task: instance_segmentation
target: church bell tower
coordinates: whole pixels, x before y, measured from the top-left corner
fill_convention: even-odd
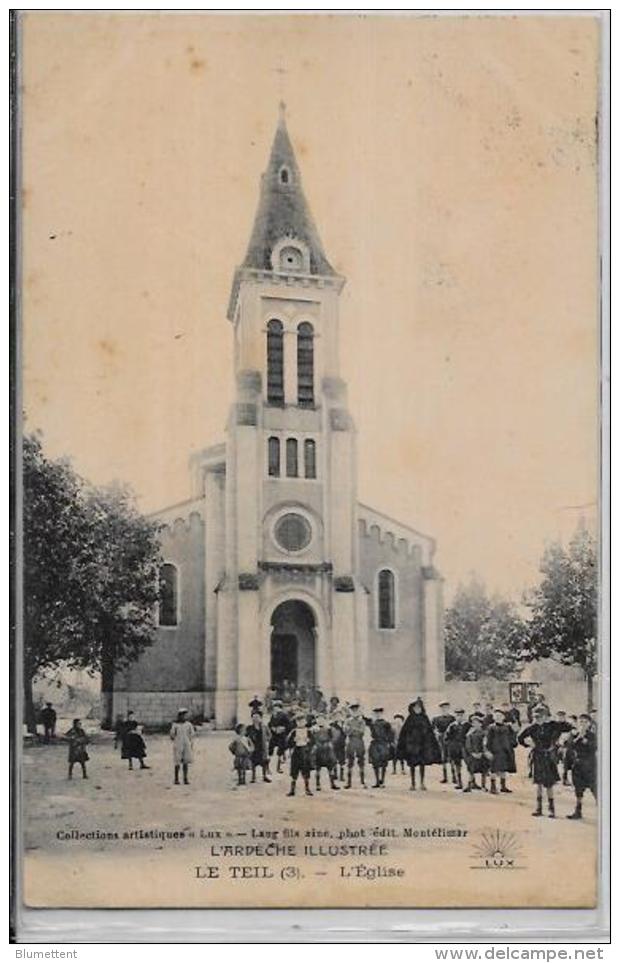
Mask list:
[[[367,599],[357,577],[358,553],[355,431],[339,369],[339,296],[345,282],[328,261],[302,189],[301,177],[282,106],[267,168],[262,177],[259,203],[245,258],[234,274],[228,316],[233,328],[236,393],[227,425],[224,530],[224,572],[217,585],[217,674],[216,719],[220,727],[247,715],[247,702],[268,687],[316,686],[345,698],[364,671],[364,640],[367,622]]]

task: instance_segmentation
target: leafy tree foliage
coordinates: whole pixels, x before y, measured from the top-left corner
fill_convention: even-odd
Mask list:
[[[593,680],[597,670],[597,617],[598,585],[596,541],[583,524],[579,524],[566,550],[558,541],[551,544],[545,549],[540,565],[542,580],[525,600],[531,611],[528,640],[523,656],[527,661],[543,658],[552,658],[566,665],[579,665],[588,684],[588,705],[592,708]]]
[[[67,460],[50,460],[44,454],[39,436],[31,435],[24,438],[23,463],[23,547],[24,675],[27,726],[34,728],[32,682],[42,671],[61,664],[101,672],[104,690],[110,687],[114,669],[129,665],[154,639],[155,613],[159,592],[158,576],[160,561],[157,524],[139,515],[129,490],[118,486],[98,490],[81,480]]]
[[[512,674],[519,660],[527,629],[512,602],[497,595],[489,597],[483,583],[473,576],[467,584],[458,586],[452,605],[446,610],[445,635],[446,673],[448,678],[476,680],[488,675],[503,681]]]

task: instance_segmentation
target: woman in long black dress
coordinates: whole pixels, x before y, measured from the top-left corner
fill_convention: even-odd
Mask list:
[[[425,766],[441,762],[441,752],[423,703],[422,699],[418,698],[408,706],[408,716],[403,725],[400,733],[397,748],[397,754],[406,760],[410,768],[411,778],[411,790],[416,790],[416,780],[415,769],[419,768],[420,780],[420,789],[425,790]]]

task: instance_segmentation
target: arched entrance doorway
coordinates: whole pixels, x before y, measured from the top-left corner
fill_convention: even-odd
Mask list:
[[[277,606],[271,617],[271,684],[281,695],[285,682],[297,686],[313,687],[315,683],[315,635],[316,623],[314,614],[308,604],[300,600],[288,600]]]

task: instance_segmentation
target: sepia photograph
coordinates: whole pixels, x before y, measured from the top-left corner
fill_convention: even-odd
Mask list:
[[[23,902],[33,908],[596,908],[599,904],[602,705],[599,192],[602,17],[598,14],[348,13],[33,11],[17,15],[19,158],[18,396],[22,614],[18,628]]]

